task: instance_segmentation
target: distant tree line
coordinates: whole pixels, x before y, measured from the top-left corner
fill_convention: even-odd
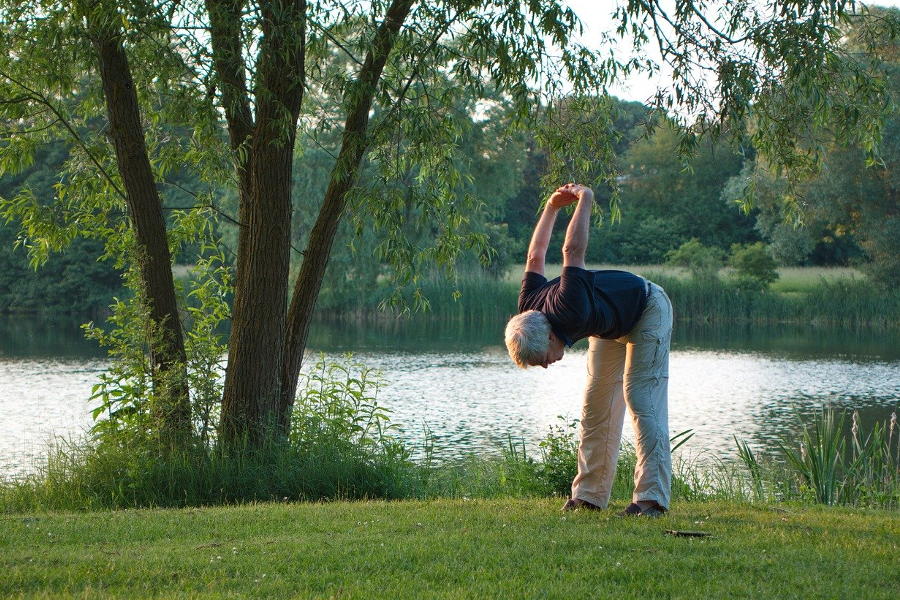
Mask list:
[[[685,243],[695,239],[702,245],[727,251],[732,245],[765,242],[768,252],[782,265],[860,265],[889,273],[900,252],[892,252],[890,244],[899,237],[884,228],[897,225],[884,215],[898,207],[889,182],[884,181],[890,165],[900,159],[900,148],[893,141],[900,119],[889,119],[881,165],[867,165],[862,150],[843,147],[829,149],[824,170],[805,185],[802,217],[796,224],[785,218],[781,193],[786,193],[786,182],[758,167],[753,148],[736,148],[725,141],[702,141],[689,159],[680,156],[678,131],[664,123],[655,125],[653,111],[639,102],[615,101],[616,153],[619,158],[618,197],[621,217],[613,223],[607,211],[602,222],[595,225],[587,260],[596,263],[627,264],[659,264]],[[480,270],[498,277],[523,257],[542,196],[541,178],[546,174],[547,158],[533,132],[512,130],[500,103],[480,114],[470,115],[462,130],[457,168],[467,180],[466,191],[480,200],[469,224],[486,237],[488,252],[463,254],[459,263],[467,274]],[[84,312],[104,309],[114,294],[125,293],[114,261],[101,259],[105,250],[99,240],[77,239],[39,270],[31,268],[26,252],[16,244],[19,227],[0,221],[0,311],[43,311]],[[331,295],[372,293],[386,266],[372,258],[384,240],[371,229],[357,226],[366,214],[354,214],[342,225],[322,292],[325,300]],[[293,212],[294,249],[305,246],[315,203],[327,186],[331,157],[327,147],[312,146],[294,160],[293,195],[299,205]],[[24,184],[38,197],[50,202],[67,147],[57,141],[40,151],[33,166],[21,173],[0,178],[0,197],[13,197]],[[162,191],[169,207],[189,206],[193,200],[181,190],[196,187],[186,174]],[[420,208],[412,202],[405,208],[409,235],[423,243],[435,233],[421,225]],[[218,225],[231,257],[237,244],[237,227],[226,217]],[[226,215],[237,215],[237,197],[222,189],[219,210]],[[755,186],[755,203],[749,212],[738,206],[750,183]],[[189,248],[178,256],[180,261],[189,265],[197,253]],[[612,189],[598,189],[598,202],[606,206]],[[375,177],[369,165],[362,176]]]

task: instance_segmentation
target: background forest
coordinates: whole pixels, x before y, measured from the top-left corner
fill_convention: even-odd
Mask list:
[[[895,181],[900,149],[895,141],[900,119],[888,120],[880,164],[867,165],[862,149],[829,147],[822,171],[801,186],[791,214],[785,215],[786,182],[757,164],[753,147],[736,147],[726,142],[702,142],[689,159],[679,153],[679,134],[640,103],[614,100],[620,175],[617,179],[621,219],[611,220],[607,209],[601,222],[595,223],[588,258],[591,263],[644,265],[665,263],[673,251],[694,239],[727,255],[733,245],[762,242],[779,265],[856,266],[884,283],[900,281],[900,228]],[[469,106],[459,139],[458,168],[468,182],[467,191],[478,199],[476,212],[468,215],[470,227],[487,237],[490,255],[463,254],[459,277],[501,277],[522,261],[542,195],[540,181],[546,170],[546,155],[533,132],[512,129],[501,101],[492,106]],[[114,295],[123,293],[121,279],[112,261],[103,260],[103,243],[79,238],[36,271],[30,265],[16,226],[0,220],[0,312],[94,312],[106,307]],[[388,267],[373,259],[384,242],[366,224],[367,214],[352,214],[342,227],[323,286],[320,308],[339,310],[349,296],[367,296],[378,292],[379,277]],[[331,150],[320,137],[295,159],[293,232],[308,232],[327,183],[332,160]],[[42,148],[29,170],[0,178],[0,197],[12,198],[25,187],[50,206],[61,167],[69,152],[64,142]],[[234,221],[237,199],[225,189],[213,194],[220,216],[218,227],[228,256],[232,256],[237,237]],[[167,213],[196,204],[191,192],[199,183],[176,173],[161,191]],[[176,272],[186,277],[199,249],[189,247],[176,258],[184,267]],[[423,229],[407,232],[425,245],[436,233]],[[755,197],[751,210],[745,211],[741,201],[752,184]],[[598,190],[598,203],[607,208],[612,189]],[[307,240],[296,238],[292,246],[302,248]],[[409,217],[410,228],[422,221]],[[895,93],[900,82],[891,77]]]

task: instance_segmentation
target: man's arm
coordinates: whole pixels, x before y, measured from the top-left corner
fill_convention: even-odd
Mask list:
[[[545,259],[555,220],[560,208],[576,201],[576,197],[571,193],[562,191],[564,188],[559,188],[549,198],[534,230],[529,247],[526,261],[525,270],[544,275]]]
[[[585,258],[588,243],[591,212],[593,203],[593,193],[591,189],[585,186],[577,184],[568,184],[559,189],[564,193],[576,197],[578,203],[567,228],[563,249],[563,267],[571,266],[586,269]]]

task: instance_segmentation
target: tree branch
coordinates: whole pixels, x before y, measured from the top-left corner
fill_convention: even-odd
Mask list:
[[[39,92],[30,88],[6,72],[0,71],[0,75],[24,90],[28,93],[29,98],[45,106],[54,114],[58,121],[68,132],[73,139],[81,148],[115,191],[122,200],[127,201],[127,197],[117,184],[90,150],[85,142],[63,115],[49,99]]]

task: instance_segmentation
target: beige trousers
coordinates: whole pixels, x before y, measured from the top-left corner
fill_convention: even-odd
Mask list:
[[[634,474],[635,488],[632,501],[651,500],[669,509],[672,471],[668,422],[668,368],[673,316],[671,302],[661,287],[651,283],[650,295],[645,310],[633,329],[623,337],[613,340],[590,337],[587,359],[588,376],[579,431],[578,472],[572,484],[572,497],[582,499],[603,508],[607,507],[612,489],[620,446],[626,405],[630,408],[636,441],[637,462]]]

